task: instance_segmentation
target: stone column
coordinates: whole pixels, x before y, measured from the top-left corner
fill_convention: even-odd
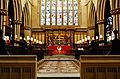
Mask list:
[[[1,16],[1,30],[3,27],[2,28],[3,25],[3,20],[4,16],[2,14]]]
[[[7,16],[3,15],[3,20],[2,24],[3,36],[5,36],[5,32],[6,22],[6,17]]]
[[[113,30],[117,29],[116,28],[116,24],[115,19],[116,21],[115,16],[116,15],[112,15],[113,19]]]
[[[120,14],[118,14],[118,16],[119,22],[118,20],[119,24],[118,22],[119,28],[119,37],[118,37],[120,40]]]
[[[17,32],[18,40],[20,40],[20,27],[21,23],[22,22],[18,21],[17,26]]]
[[[3,31],[3,36],[5,36],[5,27],[6,25],[7,27],[6,22],[7,10],[3,9],[2,8],[0,14],[1,12],[1,28],[0,29],[4,30]]]
[[[15,36],[17,35],[17,31],[16,26],[17,28],[17,23],[15,19],[14,24],[14,40],[17,40]]]
[[[19,41],[20,37],[20,27],[21,21],[15,20],[14,23],[14,36],[17,35],[17,39],[15,38],[13,39]]]
[[[103,37],[102,39],[104,40],[104,29],[105,29],[104,26],[104,20],[100,20],[97,22],[98,24],[99,36],[102,35]]]
[[[105,27],[104,29],[104,23],[102,23],[101,26],[101,30],[99,36],[102,35],[103,37],[101,40],[102,40],[106,39],[104,38],[105,35],[104,31]]]
[[[119,24],[120,17],[120,13],[119,8],[114,8],[116,9],[112,9],[111,12],[113,19],[113,30],[117,30],[117,34],[116,32],[117,36],[116,34],[115,36],[120,39],[120,26],[119,28],[120,22]]]

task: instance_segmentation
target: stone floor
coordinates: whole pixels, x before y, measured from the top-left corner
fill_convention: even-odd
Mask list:
[[[79,65],[73,60],[75,59],[70,59],[66,57],[67,58],[57,58],[57,55],[55,59],[55,57],[53,58],[54,57],[44,60],[44,61],[41,65],[40,64],[38,68],[39,68],[37,72],[37,76],[40,77],[80,77],[80,70]]]

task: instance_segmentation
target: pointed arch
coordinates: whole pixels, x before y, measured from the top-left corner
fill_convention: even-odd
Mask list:
[[[22,1],[20,0],[9,0],[8,2],[7,9],[10,1],[11,2],[12,1],[14,8],[14,20],[18,20],[19,22],[20,18],[20,15],[22,15],[21,11],[20,13],[21,7],[22,6],[20,2]]]
[[[26,3],[23,8],[23,15],[21,16],[24,16],[24,26],[31,27],[29,26],[30,22],[30,18],[29,7],[28,3]]]
[[[94,27],[95,25],[95,7],[93,2],[91,0],[90,4],[89,13],[89,27]]]
[[[14,19],[15,21],[16,13],[16,9],[15,0],[12,0],[13,4],[14,8],[13,6],[14,10]],[[8,1],[11,2],[10,0]]]
[[[98,0],[97,5],[97,18],[99,21],[100,17],[100,8],[101,2],[100,1],[102,0]]]
[[[18,0],[15,0],[16,10],[16,20],[19,20],[19,7]]]
[[[27,36],[31,36],[31,29],[30,22],[31,22],[30,18],[30,14],[28,2],[26,2],[23,7],[22,14],[22,26],[21,30],[23,27],[23,33],[22,34],[24,35],[21,35],[25,37],[23,38],[27,38]]]
[[[97,17],[98,21],[102,21],[100,20],[104,21],[104,17],[105,11],[106,0],[98,0],[97,7]]]
[[[106,13],[106,11],[108,10],[108,7],[106,8],[106,6],[108,6],[108,4],[110,4],[110,3],[108,3],[108,0],[98,0],[98,3],[97,3],[97,24],[98,24],[99,36],[101,35],[103,36],[103,40],[106,40],[106,30],[105,29],[106,29],[106,24],[105,23],[106,23],[106,16],[105,16],[106,14],[108,15],[108,14],[110,14],[110,11],[109,11],[109,13]],[[110,9],[109,10],[110,10]]]
[[[20,9],[18,9],[20,14],[19,17],[19,21],[22,21],[22,7],[21,0],[18,0],[18,5],[19,3],[18,8]]]
[[[27,17],[27,22],[29,26],[30,23],[30,14],[29,7],[28,3],[26,3],[26,7]]]
[[[88,29],[88,33],[90,37],[93,37],[95,34],[95,6],[93,2],[94,1],[90,1],[89,5],[88,18],[88,26],[89,24]]]
[[[103,0],[103,4],[102,13],[102,19],[105,19],[104,14],[105,16],[105,12],[106,0]]]

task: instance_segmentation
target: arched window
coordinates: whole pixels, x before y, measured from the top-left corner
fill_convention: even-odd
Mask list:
[[[40,8],[40,25],[78,25],[78,0],[39,0],[41,1]]]

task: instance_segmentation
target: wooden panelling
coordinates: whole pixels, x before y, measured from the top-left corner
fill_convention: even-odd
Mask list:
[[[36,56],[31,55],[27,56],[23,55],[25,56],[21,55],[12,55],[10,56],[6,55],[2,55],[4,56],[0,56],[0,79],[37,79],[36,75],[37,67],[37,60]]]
[[[118,55],[84,55],[82,56],[81,54],[80,59],[80,78],[83,79],[119,79],[120,77],[120,56]]]

